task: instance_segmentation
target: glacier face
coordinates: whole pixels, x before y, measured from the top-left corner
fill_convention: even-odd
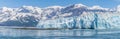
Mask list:
[[[116,28],[120,28],[119,26],[120,24],[119,18],[120,20],[120,16],[119,12],[110,13],[110,12],[101,13],[99,12],[82,12],[84,13],[79,16],[72,17],[66,18],[61,18],[53,20],[44,20],[39,22],[37,26],[39,28],[63,28],[68,29],[66,28],[78,29],[76,28],[83,29],[109,29]]]
[[[44,8],[35,7],[31,6],[24,6],[17,8],[10,8],[6,7],[0,8],[0,26],[20,26],[24,27],[22,26],[31,27],[35,27],[37,26],[39,28],[84,28],[82,29],[87,28],[101,28],[99,27],[104,28],[114,28],[119,26],[119,20],[120,6],[117,7],[113,9],[107,8],[105,8],[98,6],[89,7],[85,5],[81,4],[72,4],[74,5],[65,6],[67,7],[57,6],[52,6]]]

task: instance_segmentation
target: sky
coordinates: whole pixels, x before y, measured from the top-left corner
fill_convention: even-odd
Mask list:
[[[13,7],[17,8],[15,7],[28,6],[35,6],[45,8],[43,7],[54,6],[58,5],[61,6],[65,6],[69,5],[76,4],[80,3],[86,5],[87,6],[91,6],[98,5],[105,8],[113,8],[118,6],[119,4],[120,6],[120,0],[0,0],[0,7],[10,7],[15,8]]]

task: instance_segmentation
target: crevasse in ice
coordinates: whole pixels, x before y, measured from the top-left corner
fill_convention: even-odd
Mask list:
[[[39,28],[67,28],[78,29],[76,28],[83,29],[107,29],[110,28],[108,29],[116,28],[120,28],[119,25],[120,27],[120,19],[119,21],[120,17],[120,13],[118,12],[103,12],[105,13],[101,12],[103,13],[99,12],[84,12],[79,16],[72,17],[66,18],[60,18],[53,20],[43,20],[39,21],[38,25],[36,26]]]

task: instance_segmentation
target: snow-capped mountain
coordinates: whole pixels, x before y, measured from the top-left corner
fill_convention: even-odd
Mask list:
[[[96,13],[119,13],[120,11],[119,7],[120,8],[119,6],[116,8],[115,9],[103,8],[99,6],[95,6],[91,7],[81,4],[72,4],[74,5],[65,6],[67,7],[59,6],[52,6],[44,8],[35,7],[31,6],[24,6],[17,8],[10,8],[6,7],[0,8],[0,25],[3,26],[3,25],[6,26],[35,26],[39,23],[42,23],[38,21],[47,20],[55,20],[61,18],[66,18],[75,17],[79,17],[83,15],[84,17],[84,12],[91,13],[89,14]]]
[[[119,13],[120,11],[120,5],[118,5],[117,10]]]

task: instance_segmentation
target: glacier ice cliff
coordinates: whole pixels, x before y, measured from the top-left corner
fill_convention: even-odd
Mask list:
[[[109,29],[116,28],[120,28],[119,25],[120,27],[120,19],[119,21],[120,17],[120,13],[116,12],[112,13],[107,12],[103,13],[97,12],[82,12],[84,13],[79,16],[72,17],[66,18],[61,18],[53,20],[43,20],[39,21],[38,25],[36,26],[39,28],[61,28],[70,29],[68,28],[72,29],[70,28],[75,29]]]

